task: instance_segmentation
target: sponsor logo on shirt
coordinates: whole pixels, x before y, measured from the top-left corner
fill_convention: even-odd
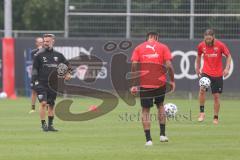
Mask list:
[[[151,46],[152,45],[146,45],[146,48],[152,49],[155,53],[155,45]]]
[[[47,62],[47,58],[45,57],[41,57],[43,58],[43,62],[46,63]]]
[[[149,54],[143,55],[143,57],[151,59],[156,58],[160,57],[159,56],[159,54],[155,53],[153,54]]]
[[[204,55],[210,58],[218,57],[217,56],[217,54],[215,53],[211,54],[206,54]]]
[[[57,63],[58,61],[58,57],[54,57],[54,59]]]
[[[57,68],[57,64],[45,64],[42,66],[46,66],[50,68]]]
[[[42,100],[43,99],[43,95],[41,94],[39,95],[38,96],[39,100]]]
[[[214,47],[214,51],[217,52],[218,51],[218,47]]]

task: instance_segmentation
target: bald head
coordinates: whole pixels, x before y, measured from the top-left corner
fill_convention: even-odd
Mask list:
[[[38,49],[42,48],[43,46],[43,38],[41,37],[37,37],[35,40],[35,44]]]

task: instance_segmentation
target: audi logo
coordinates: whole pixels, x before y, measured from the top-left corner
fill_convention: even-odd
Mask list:
[[[172,57],[179,56],[181,57],[179,66],[180,68],[180,73],[175,73],[175,79],[181,79],[185,78],[193,80],[198,78],[197,74],[191,74],[189,73],[190,69],[191,66],[194,65],[195,67],[195,62],[192,62],[190,60],[190,56],[194,56],[197,57],[197,52],[195,51],[189,51],[185,53],[185,52],[178,50],[177,51],[173,51],[172,53]],[[230,66],[229,75],[225,77],[223,78],[226,79],[230,77],[233,71],[234,67],[233,61],[232,61]],[[201,66],[203,65],[203,61],[201,61]],[[190,63],[194,63],[192,64]]]

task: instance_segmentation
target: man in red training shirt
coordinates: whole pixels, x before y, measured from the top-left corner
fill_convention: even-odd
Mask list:
[[[209,78],[211,82],[211,86],[212,94],[214,98],[214,113],[213,122],[214,124],[218,124],[218,117],[220,106],[220,94],[222,93],[223,89],[223,77],[227,76],[229,73],[230,66],[231,62],[231,56],[229,51],[227,47],[224,43],[219,40],[215,38],[215,34],[213,30],[211,29],[207,29],[204,34],[204,39],[198,46],[198,55],[196,59],[196,74],[200,77],[207,77]],[[205,99],[206,90],[205,89],[200,87],[199,94],[200,112],[198,120],[200,122],[204,121],[205,117],[204,109]],[[226,58],[226,62],[225,69],[223,69],[222,58],[224,55]],[[200,70],[201,58],[202,56],[203,58],[203,62],[204,62],[202,70]]]
[[[166,91],[166,82],[167,78],[166,74],[168,74],[170,78],[170,82],[171,88],[173,91],[175,88],[174,75],[174,71],[171,62],[172,58],[171,53],[168,47],[163,44],[158,42],[158,37],[159,37],[158,33],[154,32],[147,33],[147,40],[136,47],[133,52],[131,60],[132,62],[132,73],[137,73],[136,71],[141,72],[140,78],[140,95],[142,110],[142,123],[146,138],[146,146],[150,146],[153,144],[150,132],[150,109],[153,105],[153,100],[157,107],[158,111],[158,117],[160,128],[160,142],[166,142],[169,140],[165,134],[165,129],[166,117],[163,105],[164,100]],[[133,80],[133,85],[130,92],[134,95],[137,93],[138,89],[135,80]]]

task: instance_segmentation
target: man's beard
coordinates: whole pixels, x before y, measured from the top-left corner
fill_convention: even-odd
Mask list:
[[[206,45],[209,46],[213,46],[214,42],[214,38],[211,42],[205,41]]]
[[[52,47],[48,46],[44,46],[45,49],[48,50],[52,50]]]

